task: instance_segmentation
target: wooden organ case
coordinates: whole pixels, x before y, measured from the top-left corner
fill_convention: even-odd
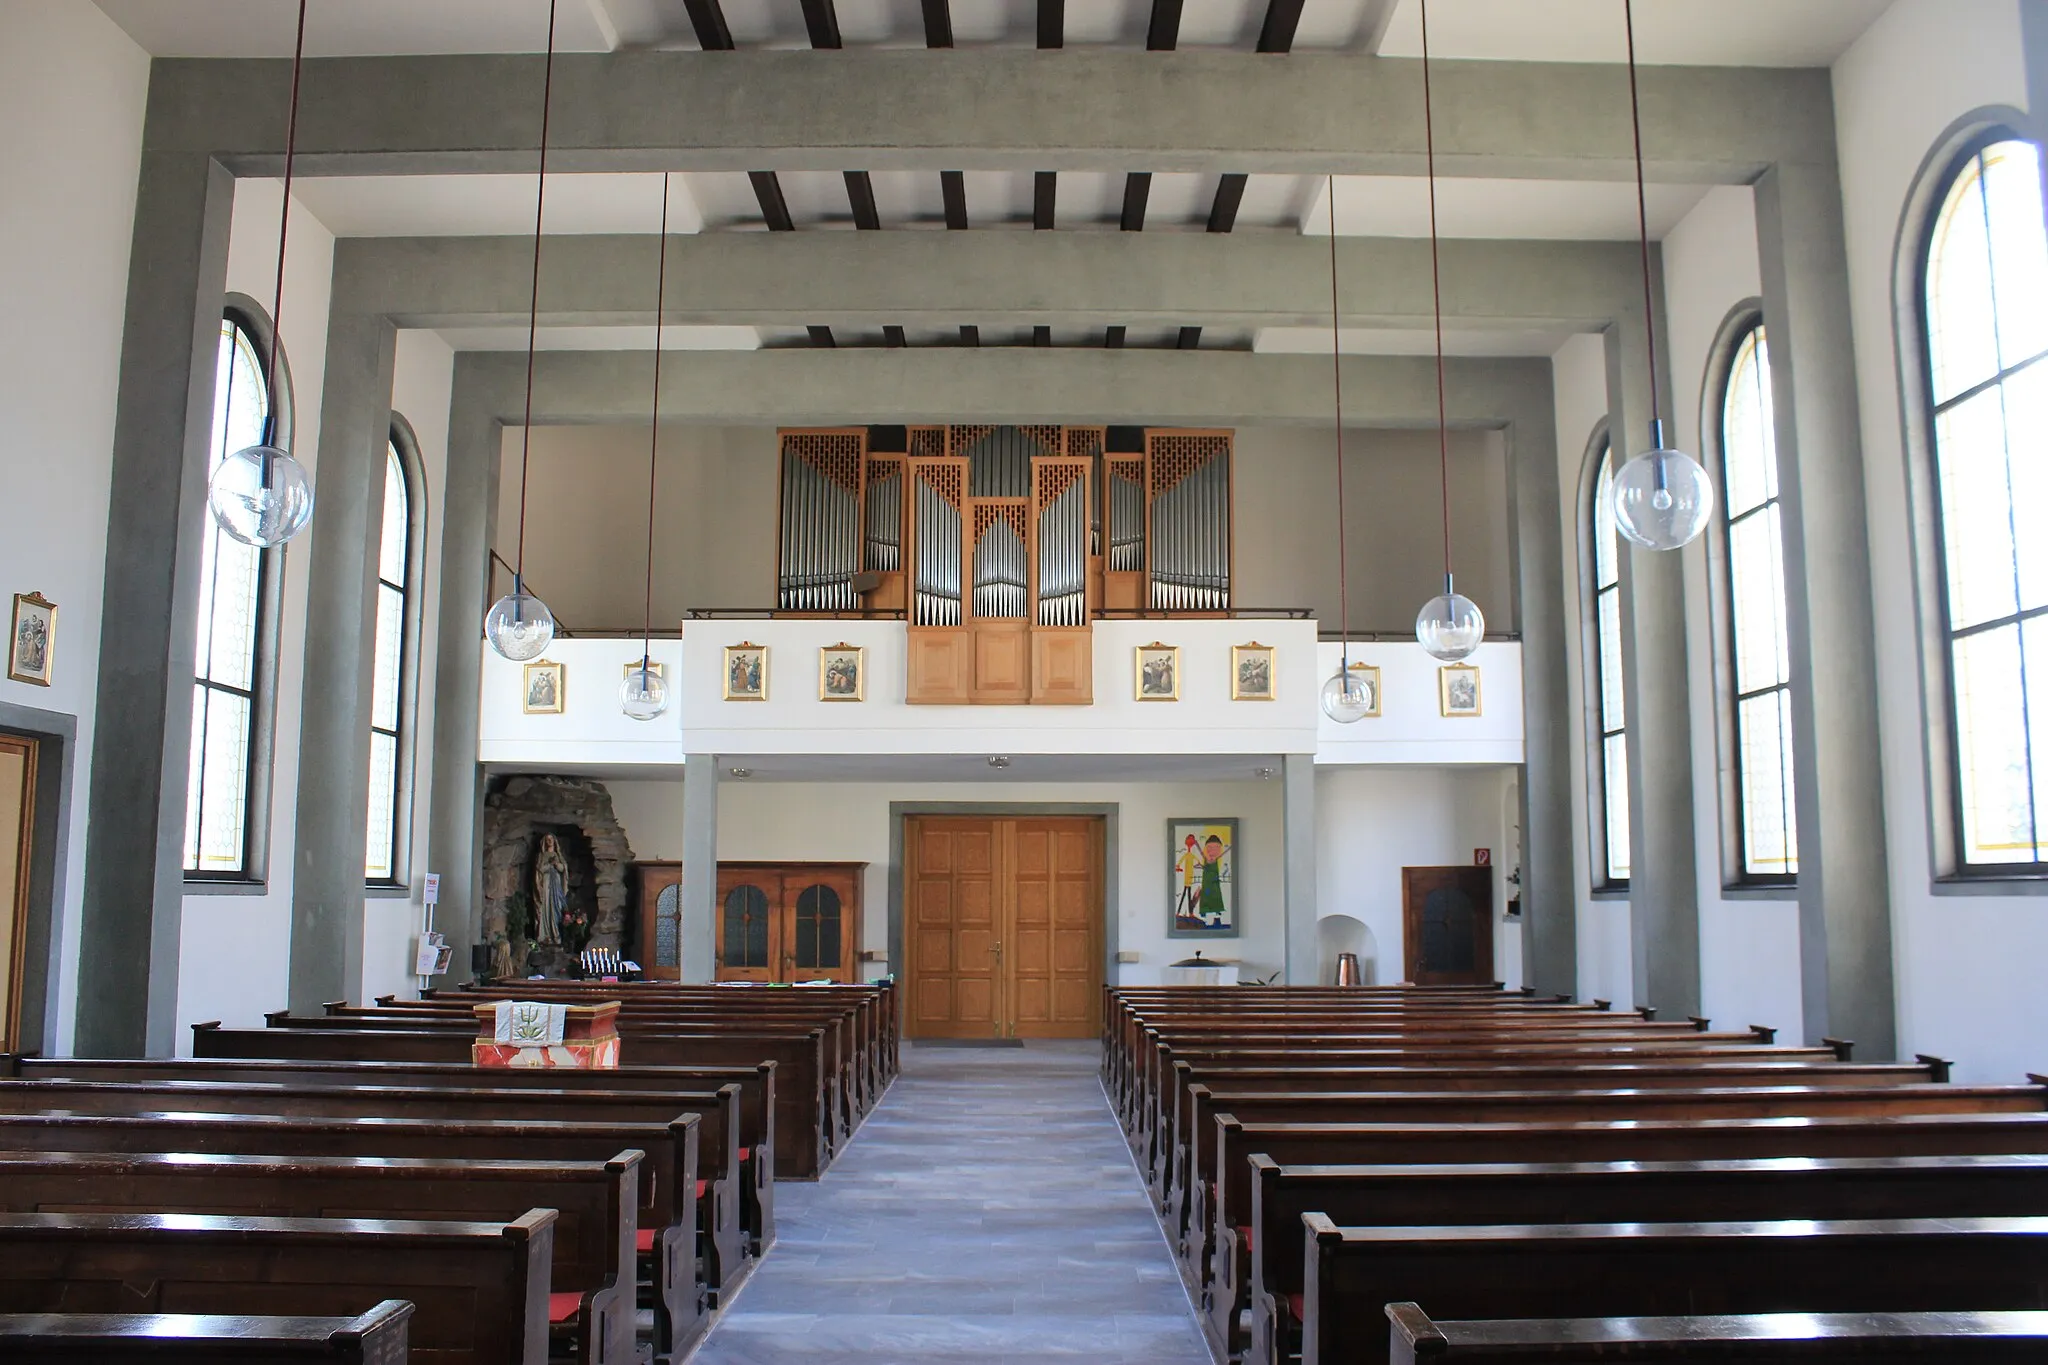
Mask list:
[[[1186,616],[1221,615],[1231,608],[1232,432],[1045,425],[958,425],[783,430],[777,609],[786,616],[903,615],[908,633],[906,701],[925,704],[1088,704],[1092,699],[1092,622],[1103,615]]]

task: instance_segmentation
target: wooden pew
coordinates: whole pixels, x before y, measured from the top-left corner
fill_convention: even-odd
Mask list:
[[[81,1365],[87,1363],[152,1365],[406,1365],[412,1304],[399,1300],[387,1300],[354,1317],[266,1317],[178,1314],[0,1314],[0,1357],[14,1365]]]
[[[286,1118],[206,1113],[92,1116],[42,1113],[0,1114],[0,1151],[129,1153],[134,1154],[187,1153],[283,1157],[357,1157],[445,1159],[458,1152],[464,1161],[601,1162],[628,1146],[644,1153],[637,1225],[643,1249],[653,1233],[647,1278],[655,1305],[659,1339],[686,1340],[701,1329],[708,1291],[698,1267],[698,1218],[696,1210],[697,1116],[690,1115],[668,1124],[588,1124],[532,1122],[453,1122],[393,1118],[372,1124],[345,1118]]]
[[[438,1161],[395,1159],[0,1152],[0,1213],[170,1213],[291,1218],[354,1218],[509,1223],[531,1208],[556,1211],[548,1315],[551,1334],[583,1365],[635,1365],[636,1258],[641,1152],[627,1149],[604,1163],[560,1162]],[[662,1341],[664,1354],[687,1344]]]
[[[315,1317],[353,1311],[402,1295],[416,1307],[409,1324],[411,1359],[418,1365],[547,1365],[548,1290],[555,1213],[538,1208],[509,1223],[257,1218],[162,1214],[0,1214],[0,1306],[19,1313],[222,1313]]]
[[[1341,1227],[1313,1212],[1303,1218],[1306,1263],[1302,1365],[1380,1365],[1390,1359],[1385,1304],[1421,1302],[1446,1319],[1806,1312],[2037,1310],[2048,1308],[2048,1218],[2020,1218],[1529,1225],[1400,1228]]]
[[[2048,1312],[1884,1313],[1433,1321],[1415,1303],[1387,1304],[1392,1365],[1619,1365],[1653,1362],[1740,1362],[1744,1365],[1848,1361],[1858,1365],[1931,1365],[1935,1362],[2021,1362],[2048,1359]]]
[[[671,1096],[733,1084],[740,1085],[739,1154],[742,1172],[741,1226],[753,1255],[760,1256],[774,1241],[774,1162],[776,1119],[775,1062],[764,1062],[752,1067],[626,1067],[594,1073],[558,1068],[483,1068],[451,1063],[289,1061],[270,1059],[103,1059],[53,1058],[0,1054],[0,1078],[133,1081],[187,1080],[424,1087],[649,1091]]]
[[[672,1094],[642,1092],[431,1088],[354,1085],[320,1086],[202,1081],[118,1082],[77,1080],[0,1080],[0,1113],[47,1112],[98,1115],[198,1112],[288,1117],[405,1118],[428,1120],[559,1122],[670,1125],[683,1115],[697,1116],[698,1163],[696,1201],[707,1285],[716,1293],[730,1293],[749,1268],[740,1221],[740,1172],[737,1153],[738,1086],[729,1085],[716,1092]],[[615,1148],[633,1145],[623,1132]]]
[[[1263,1153],[1251,1156],[1252,1222],[1232,1234],[1238,1256],[1220,1265],[1249,1265],[1249,1291],[1242,1276],[1219,1278],[1210,1329],[1220,1335],[1247,1307],[1253,1316],[1247,1364],[1276,1365],[1295,1351],[1297,1326],[1285,1306],[1303,1293],[1302,1217],[1316,1211],[1338,1225],[1408,1226],[1646,1222],[1663,1223],[1806,1219],[1881,1219],[1927,1217],[2048,1216],[2048,1155],[1809,1159],[1789,1158],[1715,1162],[1579,1163],[1376,1166],[1282,1166]]]
[[[711,1035],[681,1039],[637,1039],[626,1052],[627,1069],[776,1064],[777,1139],[774,1174],[777,1179],[815,1179],[831,1160],[833,1103],[827,1100],[830,1077],[824,1058],[822,1029],[801,1035]],[[471,1037],[446,1029],[396,1030],[236,1029],[210,1021],[192,1025],[194,1057],[207,1060],[372,1061],[469,1065]]]

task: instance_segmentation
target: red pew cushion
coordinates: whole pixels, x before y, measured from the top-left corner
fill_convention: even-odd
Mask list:
[[[657,1232],[653,1229],[639,1229],[636,1235],[636,1250],[643,1253],[651,1253],[655,1249],[657,1238]]]
[[[573,1321],[581,1310],[582,1295],[574,1292],[556,1292],[549,1294],[548,1306],[549,1310],[549,1322],[554,1325]]]

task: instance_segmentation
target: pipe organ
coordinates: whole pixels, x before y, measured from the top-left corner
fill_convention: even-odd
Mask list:
[[[1091,621],[1104,613],[1215,614],[1231,609],[1232,433],[1224,431],[1035,425],[958,425],[782,431],[778,609],[788,614],[902,614],[910,633],[908,700],[940,703],[1086,703],[1092,698]]]

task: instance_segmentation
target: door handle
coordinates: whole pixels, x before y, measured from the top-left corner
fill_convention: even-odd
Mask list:
[[[997,940],[992,942],[992,952],[996,962],[1000,963],[1002,960],[1002,946],[1000,941]]]

